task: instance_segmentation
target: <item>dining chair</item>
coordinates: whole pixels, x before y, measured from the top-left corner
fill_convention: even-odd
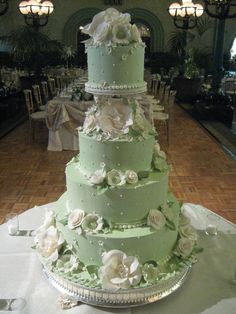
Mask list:
[[[28,90],[24,90],[24,94],[26,106],[28,111],[29,121],[30,135],[30,139],[35,139],[35,135],[36,125],[45,124],[46,114],[46,112],[44,111],[36,111],[33,101],[32,92],[30,89],[26,89]]]
[[[53,78],[49,78],[48,81],[49,90],[50,94],[50,98],[52,98],[56,96],[57,94],[55,79]]]
[[[48,85],[47,81],[41,81],[42,92],[43,96],[43,101],[45,105],[48,101],[49,99],[49,97]]]
[[[163,98],[164,112],[158,112],[154,111],[153,114],[154,125],[157,131],[158,132],[161,126],[163,126],[167,141],[167,146],[169,146],[169,109],[172,104],[173,106],[173,104],[175,100],[176,91],[170,90],[170,86],[167,86],[163,96]]]
[[[45,111],[46,109],[46,105],[43,105],[40,89],[39,85],[32,85],[33,94],[35,101],[36,105],[36,109],[38,109],[42,111]]]
[[[157,90],[155,95],[156,99],[157,99],[161,102],[159,103],[162,103],[164,96],[165,89],[166,83],[165,81],[160,81],[159,86],[159,88]]]

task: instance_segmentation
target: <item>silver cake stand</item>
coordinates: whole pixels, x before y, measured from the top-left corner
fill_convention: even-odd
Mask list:
[[[51,284],[59,291],[65,296],[71,299],[85,303],[91,305],[113,308],[123,308],[139,306],[152,303],[157,301],[169,295],[181,287],[191,270],[191,265],[185,268],[170,278],[166,280],[162,280],[157,284],[146,287],[140,288],[136,288],[124,290],[120,290],[113,292],[96,288],[89,288],[79,284],[74,283],[52,272],[47,268],[43,266],[44,273]]]

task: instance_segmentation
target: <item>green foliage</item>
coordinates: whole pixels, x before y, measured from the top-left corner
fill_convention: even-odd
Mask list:
[[[185,61],[184,68],[184,77],[189,79],[193,79],[199,77],[200,71],[199,73],[199,69],[196,64],[194,58],[194,54],[192,49],[187,49]]]
[[[52,55],[54,59],[60,59],[62,49],[62,45],[58,41],[50,39],[47,35],[42,32],[38,31],[32,27],[28,26],[21,26],[8,34],[8,35],[0,37],[0,40],[7,45],[10,49],[15,61],[19,64],[31,70],[36,71],[41,69],[38,68],[47,64],[48,59],[50,59]]]

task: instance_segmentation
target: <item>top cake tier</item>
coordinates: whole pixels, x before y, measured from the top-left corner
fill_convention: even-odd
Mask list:
[[[95,94],[112,95],[129,95],[146,92],[146,84],[143,79],[144,75],[144,46],[141,44],[129,44],[131,45],[113,47],[99,46],[101,47],[91,46],[87,47],[88,61],[88,82],[84,85],[87,92]]]
[[[84,27],[83,32],[91,37],[86,43],[86,49],[88,56],[88,81],[85,86],[87,92],[97,95],[131,95],[146,92],[146,84],[144,81],[144,55],[145,45],[142,41],[136,25],[132,25],[130,15],[121,13],[115,9],[110,8],[105,11],[100,12],[95,16],[90,24]]]

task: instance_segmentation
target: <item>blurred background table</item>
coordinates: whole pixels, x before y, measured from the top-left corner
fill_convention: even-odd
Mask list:
[[[71,150],[79,150],[78,132],[77,127],[82,126],[85,118],[85,113],[88,109],[93,103],[93,101],[82,101],[70,100],[70,95],[57,96],[48,102],[46,108],[46,123],[49,130],[48,146],[48,150],[52,151]]]

